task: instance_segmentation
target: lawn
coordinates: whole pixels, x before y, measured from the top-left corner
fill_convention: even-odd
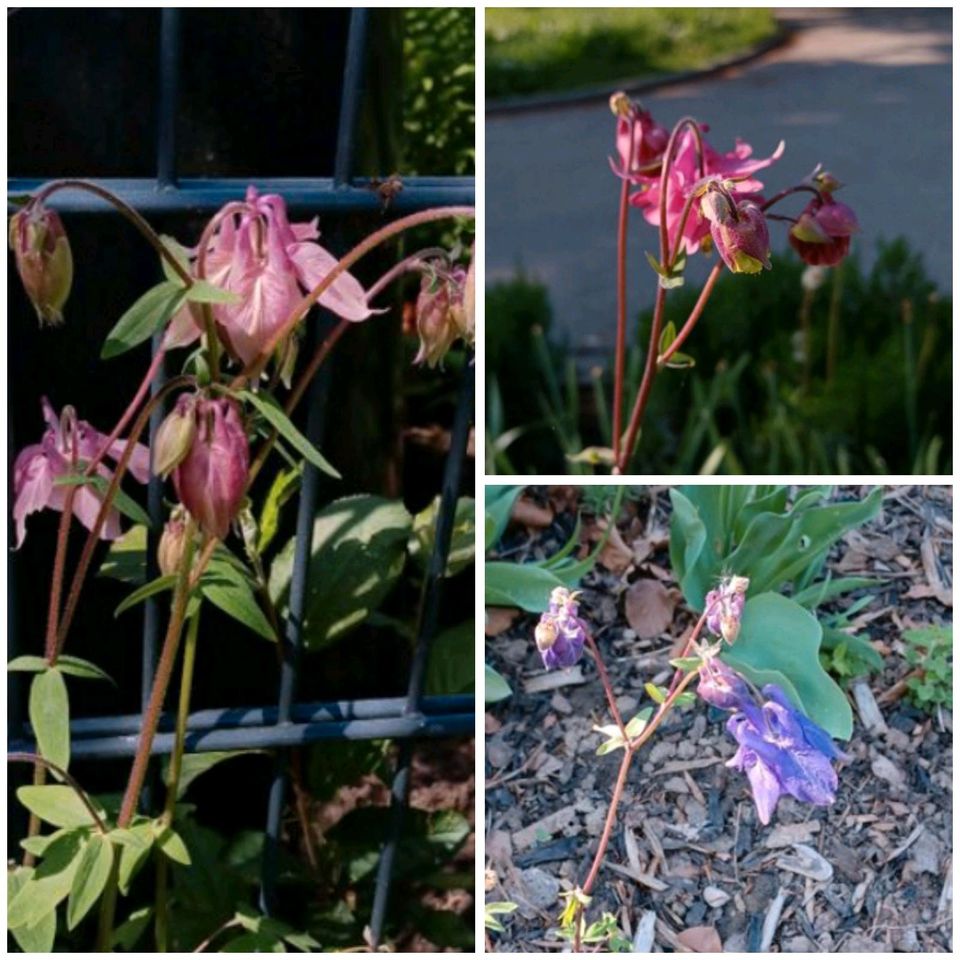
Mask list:
[[[486,93],[493,98],[576,89],[669,72],[695,69],[746,51],[775,34],[776,21],[770,9],[656,8],[652,9],[592,8],[486,9]]]

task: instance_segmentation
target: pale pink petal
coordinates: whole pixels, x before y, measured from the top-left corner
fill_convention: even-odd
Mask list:
[[[40,445],[32,445],[23,450],[17,457],[14,470],[14,491],[15,497],[13,509],[17,536],[16,547],[20,548],[26,533],[25,525],[27,516],[50,506],[51,497],[55,491],[54,482],[55,475],[53,466]]]
[[[174,349],[190,345],[200,337],[202,330],[199,322],[199,318],[194,316],[194,307],[190,304],[185,304],[171,319],[165,332],[163,343],[164,349]]]
[[[360,283],[348,272],[343,272],[319,299],[320,304],[344,319],[355,322],[363,321],[373,314],[386,311],[371,309],[368,305],[365,291]],[[297,243],[289,251],[301,283],[307,290],[311,290],[319,284],[338,262],[336,257],[316,243]]]
[[[75,492],[73,502],[73,514],[87,530],[92,530],[102,506],[102,499],[88,486],[80,486]],[[107,514],[99,535],[100,539],[109,540],[120,538],[122,532],[120,522],[120,514],[115,508],[111,507]]]
[[[135,443],[128,465],[129,473],[141,483],[147,483],[150,476],[150,456],[149,449],[145,444]],[[111,444],[106,454],[119,463],[129,441],[124,438],[120,438]],[[105,436],[101,435],[102,440],[106,440]]]

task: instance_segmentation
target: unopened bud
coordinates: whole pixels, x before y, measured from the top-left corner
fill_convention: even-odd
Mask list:
[[[551,619],[545,617],[538,622],[535,631],[535,639],[538,649],[542,652],[550,649],[555,644],[558,634],[558,629],[556,623]]]
[[[186,513],[182,507],[178,506],[173,511],[165,526],[159,542],[157,557],[159,569],[164,576],[171,576],[178,572],[186,544]]]
[[[417,328],[420,339],[420,347],[413,363],[418,364],[426,363],[431,369],[439,364],[458,338],[465,335],[467,323],[464,307],[465,286],[467,273],[461,266],[449,271],[438,267],[435,272],[424,275],[416,307]]]
[[[9,228],[9,244],[14,253],[18,272],[25,291],[33,304],[41,324],[57,325],[63,322],[62,309],[68,298],[72,286],[73,264],[69,242],[59,215],[40,203],[32,203],[11,217]]]
[[[178,399],[174,409],[161,423],[152,446],[154,474],[164,478],[184,460],[190,451],[196,432],[196,420],[194,410],[196,399],[194,395],[183,394]]]
[[[610,111],[616,116],[621,117],[626,117],[630,115],[633,109],[633,103],[626,93],[622,91],[617,91],[610,96],[609,101]]]

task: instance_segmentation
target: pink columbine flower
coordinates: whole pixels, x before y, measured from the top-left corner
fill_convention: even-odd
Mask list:
[[[197,424],[189,451],[177,464],[173,472],[173,482],[180,501],[204,532],[219,539],[224,539],[229,533],[230,525],[240,508],[246,489],[249,465],[249,444],[237,404],[228,398],[208,399],[201,396],[191,400],[187,408],[192,410]]]
[[[218,215],[221,219],[205,255],[205,278],[210,282],[239,296],[238,303],[213,305],[213,316],[229,350],[247,365],[256,358],[288,318],[304,292],[317,287],[339,260],[316,241],[319,236],[316,218],[308,223],[289,223],[284,199],[276,194],[260,196],[252,185],[243,203],[229,203]],[[346,320],[359,322],[380,311],[370,309],[363,286],[347,271],[339,276],[319,299],[320,304]],[[167,332],[167,347],[178,347],[193,342],[201,333],[196,315],[186,308],[175,317]]]
[[[423,274],[416,304],[416,323],[421,345],[413,362],[418,365],[425,363],[432,368],[441,363],[447,352],[460,337],[472,343],[473,330],[471,316],[469,327],[465,307],[465,296],[468,271],[459,266],[448,269],[442,262],[434,261],[429,266],[429,270]]]
[[[826,192],[812,199],[789,232],[789,242],[805,263],[815,266],[835,266],[848,254],[851,235],[860,229],[855,213],[849,206],[833,199],[830,193]]]
[[[44,416],[47,426],[40,443],[28,446],[19,453],[14,464],[14,513],[18,549],[26,536],[26,517],[45,508],[62,511],[65,505],[68,486],[55,484],[56,480],[73,472],[74,451],[78,470],[102,452],[108,438],[85,421],[78,421],[68,406],[59,418],[45,396],[41,401]],[[92,530],[102,505],[102,499],[90,485],[81,485],[75,489],[72,512],[88,530]],[[149,477],[150,458],[148,448],[136,443],[129,462],[130,473],[141,483],[146,483]],[[116,539],[121,535],[120,514],[115,508],[110,508],[100,532],[101,539]],[[127,445],[127,440],[119,439],[106,447],[105,455],[118,462]],[[114,474],[102,462],[97,469],[99,475],[109,480]]]
[[[734,151],[719,153],[703,138],[704,168],[702,178],[697,157],[697,143],[694,133],[688,128],[680,134],[674,158],[670,166],[667,183],[667,224],[671,247],[676,245],[680,222],[687,197],[701,188],[703,178],[720,178],[736,200],[759,200],[763,183],[753,177],[756,172],[767,167],[780,158],[784,150],[784,142],[780,142],[773,154],[765,158],[752,158],[752,146],[738,139]],[[643,188],[631,196],[631,203],[640,208],[646,220],[657,227],[660,223],[660,175],[655,175],[638,178]],[[699,200],[695,200],[683,230],[681,248],[688,253],[696,252],[710,232],[710,223],[701,213]],[[708,128],[701,124],[701,136]]]
[[[732,576],[722,579],[717,589],[709,591],[705,598],[706,626],[711,633],[724,639],[727,643],[732,644],[739,634],[745,603],[745,595],[749,587],[749,578],[738,576]]]
[[[617,117],[616,142],[619,164],[611,160],[611,166],[615,174],[638,182],[638,177],[645,173],[649,176],[655,172],[654,168],[664,153],[669,140],[670,132],[657,123],[650,112],[643,109],[622,93],[612,95],[610,103],[611,108]]]
[[[769,234],[765,216],[758,205],[750,201],[730,202],[722,193],[708,192],[701,202],[702,212],[710,224],[710,234],[720,256],[732,272],[754,274],[771,267],[769,257],[770,249]]]

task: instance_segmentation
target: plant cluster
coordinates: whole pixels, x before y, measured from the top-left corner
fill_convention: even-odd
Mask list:
[[[16,792],[31,818],[23,863],[9,872],[8,927],[23,950],[49,952],[57,941],[61,903],[67,936],[96,913],[98,951],[135,948],[151,925],[156,949],[316,950],[317,938],[249,907],[250,875],[262,837],[239,853],[197,822],[182,795],[192,779],[223,755],[197,764],[186,751],[187,722],[203,610],[212,605],[280,647],[290,593],[294,546],[292,540],[267,561],[283,504],[297,488],[304,463],[336,479],[341,476],[290,418],[325,359],[350,328],[385,312],[374,303],[393,281],[411,272],[423,278],[415,315],[421,343],[417,363],[438,364],[457,339],[473,345],[473,265],[436,248],[405,256],[368,290],[348,271],[364,255],[419,224],[473,218],[472,207],[435,208],[398,219],[368,235],[342,259],[321,246],[316,222],[291,222],[283,198],[250,190],[215,213],[192,249],[157,234],[139,214],[103,187],[83,181],[56,181],[23,198],[10,224],[10,243],[20,278],[43,326],[62,324],[73,277],[73,257],[66,231],[51,203],[59,190],[82,189],[113,205],[157,251],[165,278],[136,301],[107,335],[101,357],[112,360],[158,334],[161,346],[122,416],[107,434],[81,419],[73,405],[58,411],[41,399],[45,428],[38,442],[21,449],[14,466],[13,511],[19,546],[29,531],[29,517],[44,509],[61,513],[50,579],[49,611],[43,653],[14,659],[9,669],[32,673],[29,711],[36,752],[8,755],[10,761],[34,765],[34,783]],[[123,797],[93,797],[71,773],[70,705],[66,678],[104,679],[102,669],[65,651],[100,540],[113,541],[103,571],[135,586],[118,613],[150,596],[168,594],[171,612]],[[437,504],[414,518],[398,503],[374,496],[337,500],[314,518],[311,553],[326,575],[308,585],[306,646],[320,650],[376,611],[406,565],[423,567],[435,531]],[[174,747],[165,774],[165,799],[158,815],[141,810],[141,795],[162,710],[179,661],[180,675]],[[173,499],[155,559],[160,576],[147,577],[146,534],[151,519],[122,484],[128,473],[143,484],[152,474],[168,480]],[[420,850],[410,860],[423,877],[463,843],[468,827],[443,816],[423,818]],[[298,364],[298,351],[309,312],[318,304],[340,319],[310,359]],[[448,575],[472,561],[472,503],[460,504]],[[451,655],[463,646],[461,629],[438,657],[439,684],[470,685],[462,662]],[[378,854],[379,835],[367,825],[362,831],[363,865],[352,873],[354,883],[372,875]],[[285,461],[259,507],[253,500],[252,484],[276,451]],[[151,385],[165,357],[186,348],[181,372],[151,394]],[[170,404],[150,450],[140,441],[154,410]],[[75,518],[87,532],[75,567],[68,562]],[[142,905],[144,867],[154,864],[153,905]],[[115,918],[121,896],[140,902],[119,925]],[[123,536],[124,517],[137,524]]]

